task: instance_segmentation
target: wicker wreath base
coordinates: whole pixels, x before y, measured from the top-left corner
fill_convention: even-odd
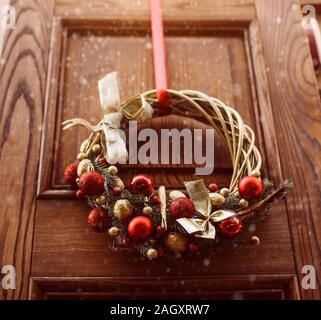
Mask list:
[[[105,156],[108,148],[106,133],[103,126],[110,125],[104,120],[92,127],[87,121],[74,119],[63,123],[67,128],[75,124],[83,124],[93,132],[82,144],[78,156],[79,161],[68,166],[65,171],[65,178],[70,183],[74,183],[80,188],[75,195],[79,198],[86,198],[89,205],[93,208],[88,217],[88,223],[97,231],[106,233],[110,247],[114,250],[130,250],[135,249],[150,260],[166,255],[180,255],[198,251],[202,243],[218,245],[240,242],[259,244],[259,239],[251,233],[250,225],[265,218],[273,201],[285,196],[292,187],[292,182],[286,181],[276,188],[270,180],[260,178],[262,161],[260,153],[255,145],[255,135],[252,129],[244,123],[237,111],[217,99],[200,92],[191,90],[168,90],[169,109],[167,113],[192,118],[207,124],[214,128],[223,138],[227,145],[232,160],[233,172],[229,185],[218,188],[214,183],[206,187],[202,180],[186,182],[187,195],[177,190],[167,193],[164,187],[154,190],[153,183],[149,177],[142,175],[135,176],[126,188],[123,182],[117,175],[117,167],[109,164]],[[118,111],[126,124],[130,120],[144,121],[152,109],[154,116],[161,116],[156,98],[156,91],[152,90],[136,96],[121,105]]]

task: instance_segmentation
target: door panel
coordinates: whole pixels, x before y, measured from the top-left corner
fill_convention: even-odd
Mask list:
[[[61,190],[64,183],[63,172],[67,164],[75,158],[80,144],[88,135],[88,131],[83,128],[76,128],[72,130],[62,131],[59,123],[76,116],[88,119],[91,123],[97,123],[102,116],[97,89],[97,80],[107,73],[117,69],[119,73],[122,99],[126,100],[136,94],[153,88],[153,75],[151,43],[149,25],[117,25],[112,21],[109,26],[104,23],[98,24],[94,21],[88,22],[84,27],[81,23],[77,28],[75,22],[64,19],[56,30],[55,38],[61,41],[61,58],[52,68],[57,69],[60,91],[53,93],[51,106],[56,106],[56,113],[52,112],[53,120],[48,120],[50,123],[58,119],[53,135],[57,143],[52,151],[48,145],[44,154],[54,154],[51,158],[53,170],[47,174],[52,175],[52,186]],[[251,89],[249,57],[246,48],[248,44],[247,29],[240,27],[233,30],[221,30],[209,23],[208,26],[199,26],[194,23],[188,25],[175,23],[172,27],[168,26],[166,31],[169,78],[169,86],[174,89],[185,88],[197,89],[217,97],[236,107],[243,116],[245,121],[255,128],[254,106]],[[153,177],[156,185],[163,184],[172,188],[182,185],[183,180],[192,179],[191,172],[196,171],[187,169],[177,174],[177,166],[158,165],[144,166],[139,165],[129,171],[127,166],[121,170],[121,176],[127,181],[134,172],[143,172],[152,167],[157,167],[157,174]],[[221,146],[216,154],[215,168],[224,170],[215,170],[216,182],[227,183],[231,172],[231,163],[225,147]],[[193,127],[206,127],[187,120],[168,118],[163,119],[153,119],[148,125],[156,129],[167,127],[183,128],[192,124]],[[167,180],[171,175],[171,167],[177,181]],[[205,181],[211,181],[213,177],[207,176]],[[219,145],[224,144],[217,139]]]
[[[39,169],[39,157],[44,110],[49,51],[49,45],[51,22],[54,7],[52,1],[45,0],[41,1],[25,0],[13,2],[16,10],[16,28],[0,34],[0,153],[0,211],[0,269],[6,265],[13,265],[16,270],[16,290],[3,290],[0,285],[0,299],[19,299],[27,297],[30,272],[36,191],[37,187],[36,183]],[[0,4],[9,4],[13,1],[0,1]]]
[[[56,18],[53,36],[60,49],[53,58],[52,68],[58,89],[51,92],[48,102],[50,117],[46,121],[50,126],[46,132],[50,138],[45,140],[43,154],[46,160],[42,166],[52,168],[40,176],[41,188],[38,201],[34,243],[32,278],[51,277],[55,282],[60,280],[64,287],[66,277],[79,278],[78,286],[84,291],[82,279],[89,277],[115,278],[131,277],[137,288],[137,297],[151,291],[143,286],[153,286],[156,296],[161,296],[152,284],[159,277],[178,277],[183,281],[190,279],[196,283],[204,274],[216,281],[228,276],[228,285],[216,288],[210,294],[199,284],[199,297],[232,297],[236,294],[264,298],[265,294],[255,289],[257,276],[264,275],[262,282],[277,274],[282,274],[289,279],[285,285],[280,283],[278,277],[266,290],[275,298],[285,298],[280,292],[295,279],[295,270],[285,203],[281,202],[273,209],[272,218],[259,228],[257,233],[263,245],[254,248],[248,245],[223,249],[215,245],[187,259],[158,261],[147,263],[135,254],[113,252],[108,249],[106,236],[88,229],[86,219],[89,209],[84,203],[73,200],[74,191],[63,182],[63,169],[74,159],[81,142],[89,133],[81,128],[65,131],[61,130],[61,122],[74,117],[83,117],[94,123],[102,117],[96,83],[105,73],[117,70],[120,76],[121,94],[123,100],[154,87],[150,29],[149,21],[137,21],[137,17],[129,13],[125,22],[110,18],[94,19],[90,17],[85,21],[70,17]],[[245,21],[243,16],[247,7],[239,6],[239,18],[230,23],[214,19],[206,20],[189,12],[189,16],[184,15],[186,8],[180,13],[181,19],[170,20],[164,11],[169,86],[175,89],[194,88],[220,98],[237,109],[248,124],[259,134],[262,129],[260,115],[270,109],[268,92],[258,95],[259,87],[265,85],[266,71],[263,64],[253,64],[254,59],[262,59],[262,45],[255,16]],[[179,171],[176,166],[157,164],[154,171],[150,166],[134,165],[121,167],[121,176],[126,182],[134,172],[148,172],[157,185],[163,184],[168,188],[176,188],[185,181],[193,178],[194,167],[183,166]],[[216,146],[215,175],[204,177],[207,182],[213,180],[227,184],[231,171],[231,162],[226,160],[228,155],[222,144]],[[205,127],[198,122],[176,117],[165,117],[151,120],[141,127],[165,128]],[[163,285],[168,296],[184,297],[184,289],[175,293],[172,286],[164,280]],[[113,290],[107,286],[102,292],[88,294],[89,299],[97,294],[108,298],[108,290]],[[264,159],[273,158],[264,154],[265,140],[260,138]],[[236,275],[241,276],[244,287],[238,287]],[[45,292],[48,298],[61,295],[54,292]],[[76,298],[70,282],[67,286],[72,297]],[[273,120],[265,126],[274,133]],[[296,297],[295,287],[291,286],[292,294]],[[34,287],[43,287],[41,282]],[[52,136],[56,144],[50,143]],[[117,294],[126,296],[126,292]]]
[[[62,180],[65,165],[74,160],[80,143],[89,133],[83,128],[61,131],[61,121],[75,117],[83,117],[95,124],[102,116],[99,104],[97,80],[109,71],[119,71],[122,100],[154,87],[149,14],[149,1],[136,2],[121,0],[109,1],[97,0],[91,1],[57,0],[54,5],[48,0],[48,7],[41,7],[42,18],[50,22],[50,13],[54,16],[51,26],[51,43],[44,44],[41,54],[45,53],[42,74],[47,76],[47,88],[43,79],[39,88],[29,81],[33,93],[39,100],[36,110],[37,125],[28,128],[34,134],[29,142],[35,150],[31,158],[25,153],[20,156],[28,160],[25,164],[25,176],[31,181],[37,178],[35,168],[39,168],[37,192],[31,187],[21,200],[31,204],[29,209],[12,213],[16,224],[10,220],[9,228],[18,227],[15,231],[1,233],[7,252],[15,252],[15,256],[0,254],[5,264],[16,263],[24,277],[19,283],[19,289],[6,298],[26,298],[30,274],[29,298],[38,299],[71,298],[142,298],[147,295],[154,298],[193,298],[196,290],[199,298],[235,298],[279,299],[320,298],[319,281],[317,290],[304,290],[299,286],[302,266],[309,263],[320,269],[318,231],[320,227],[319,174],[313,167],[318,161],[320,136],[317,125],[320,120],[320,103],[311,59],[300,23],[299,6],[293,1],[234,0],[200,1],[165,0],[163,6],[169,86],[174,89],[196,89],[217,97],[237,109],[243,118],[256,132],[258,145],[264,160],[263,172],[277,182],[284,178],[294,177],[295,191],[274,207],[268,220],[256,229],[262,245],[256,247],[245,245],[224,249],[215,245],[185,260],[143,261],[135,254],[116,253],[108,249],[106,237],[89,229],[85,220],[90,208],[83,202],[74,200],[74,190]],[[157,185],[166,185],[168,189],[180,187],[184,181],[195,178],[193,165],[178,166],[158,164],[153,166],[121,165],[120,172],[125,181],[136,172],[149,172]],[[211,177],[204,177],[206,182],[214,180],[221,184],[227,184],[231,171],[231,165],[226,148],[217,138],[215,144],[215,172]],[[140,127],[164,128],[206,128],[204,124],[184,118],[170,116],[153,119]],[[11,146],[9,137],[15,135],[16,129],[1,118],[1,128],[7,129],[3,146]],[[1,90],[11,74],[18,74],[28,80],[28,74],[21,71],[11,70],[6,66],[8,76],[1,75]],[[1,106],[10,121],[15,119],[8,109],[9,101],[2,101]],[[6,213],[0,217],[4,226],[9,217]],[[18,171],[10,174],[10,180],[19,177]],[[7,149],[0,145],[0,151],[10,155]],[[41,27],[35,37],[42,38]],[[8,188],[1,185],[1,191],[8,192]],[[42,132],[35,128],[43,123]],[[39,71],[29,69],[31,76]],[[49,51],[50,55],[48,69],[46,63]],[[23,139],[14,146],[24,145]],[[33,260],[29,274],[30,256]],[[39,155],[40,135],[42,148]],[[30,15],[24,12],[22,16],[26,18]]]

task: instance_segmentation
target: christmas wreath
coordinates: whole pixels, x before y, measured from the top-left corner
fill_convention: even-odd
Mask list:
[[[120,104],[116,73],[111,73],[99,81],[100,99],[105,118],[93,127],[87,120],[76,118],[63,123],[65,129],[78,124],[87,127],[91,132],[90,136],[81,144],[77,162],[68,165],[64,173],[67,182],[78,186],[76,193],[77,199],[86,199],[92,209],[88,217],[88,224],[98,232],[106,232],[110,247],[115,250],[130,250],[135,249],[151,260],[167,254],[181,255],[198,251],[204,239],[215,240],[212,244],[226,243],[241,239],[243,234],[251,244],[259,244],[260,240],[255,236],[249,237],[246,226],[267,216],[271,204],[283,197],[292,187],[292,181],[286,181],[275,187],[271,181],[262,178],[260,171],[262,163],[261,155],[255,144],[255,135],[252,129],[244,123],[237,111],[215,98],[195,90],[167,90],[168,105],[167,114],[174,114],[199,120],[213,127],[223,138],[227,145],[232,159],[233,171],[229,185],[221,188],[214,183],[206,186],[202,180],[185,182],[186,194],[178,190],[174,190],[168,193],[162,185],[155,191],[151,177],[141,174],[134,176],[126,187],[119,176],[117,167],[111,163],[122,163],[127,157],[126,146],[122,138],[121,120],[126,124],[130,120],[141,122],[160,114],[155,89],[136,96],[124,103]]]

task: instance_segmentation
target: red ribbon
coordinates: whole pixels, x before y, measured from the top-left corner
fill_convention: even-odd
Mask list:
[[[164,39],[163,24],[161,8],[161,0],[150,0],[151,8],[152,37],[153,47],[153,56],[154,62],[155,78],[157,95],[157,99],[160,104],[164,106],[168,106],[167,91],[167,74],[166,69],[165,46]]]

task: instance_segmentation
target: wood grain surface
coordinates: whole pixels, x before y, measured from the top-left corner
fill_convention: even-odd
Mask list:
[[[36,189],[36,184],[38,172],[39,155],[45,96],[51,20],[53,9],[53,1],[39,1],[25,0],[9,2],[16,8],[16,29],[6,31],[4,39],[0,70],[0,166],[1,170],[0,183],[1,196],[0,201],[0,268],[5,265],[14,265],[17,274],[16,290],[0,290],[0,299],[27,299],[31,255]]]
[[[232,277],[222,276],[218,277],[198,276],[197,278],[189,277],[183,277],[175,276],[164,276],[151,279],[149,282],[145,281],[145,277],[125,278],[114,277],[110,278],[104,277],[88,278],[84,277],[80,278],[75,277],[53,278],[41,278],[36,277],[31,279],[31,299],[107,299],[111,300],[119,298],[126,299],[177,299],[181,297],[181,292],[185,293],[184,299],[195,300],[195,292],[198,298],[210,300],[217,299],[296,299],[293,288],[295,284],[295,280],[291,275],[247,276],[243,276],[237,275]],[[140,289],[137,288],[137,283],[141,283]]]
[[[273,111],[278,143],[280,149],[282,173],[284,178],[291,177],[294,181],[295,187],[286,200],[289,211],[289,220],[292,232],[294,254],[300,281],[303,275],[301,271],[304,265],[311,265],[316,268],[317,290],[305,290],[301,288],[302,299],[320,299],[321,263],[320,251],[321,247],[321,174],[320,165],[321,143],[321,116],[320,101],[311,57],[309,53],[308,45],[300,21],[300,8],[297,3],[289,0],[283,1],[272,0],[267,2],[259,0],[256,4],[264,47],[264,54],[267,68],[269,68],[268,77]]]
[[[89,209],[84,203],[74,200],[38,200],[37,205],[37,213],[34,243],[32,277],[61,277],[68,276],[72,277],[101,276],[111,277],[116,276],[122,277],[145,276],[151,278],[166,274],[183,276],[218,275],[233,275],[240,274],[245,275],[270,274],[295,274],[290,237],[283,203],[279,203],[272,211],[273,216],[261,225],[252,225],[251,228],[257,228],[256,234],[260,237],[262,245],[255,247],[246,244],[229,248],[217,246],[214,242],[212,247],[205,248],[196,255],[191,255],[184,259],[167,259],[162,263],[155,261],[148,263],[135,252],[130,254],[111,251],[107,246],[108,236],[104,234],[99,234],[88,228],[87,219]]]
[[[253,5],[254,0],[200,0],[195,1],[175,0],[162,0],[163,15],[164,19],[168,20],[189,22],[194,21],[201,25],[204,21],[211,21],[221,25],[224,24],[230,24],[231,21],[236,22],[242,22],[246,23],[255,18],[255,9]],[[108,2],[104,0],[96,0],[92,1],[82,0],[56,0],[55,14],[62,17],[67,17],[76,16],[80,18],[85,18],[104,19],[111,17],[115,20],[127,20],[130,15],[132,20],[150,20],[150,16],[149,1],[129,1],[109,0]]]
[[[48,96],[46,126],[43,147],[39,195],[42,199],[37,202],[37,212],[34,242],[32,278],[48,277],[60,281],[62,287],[70,287],[65,277],[84,279],[88,277],[131,277],[145,277],[146,285],[164,274],[179,275],[184,279],[188,277],[198,278],[203,274],[220,277],[224,275],[230,277],[228,286],[238,288],[232,277],[237,274],[248,276],[283,274],[288,275],[296,282],[294,263],[285,203],[281,202],[272,212],[272,217],[256,231],[264,244],[256,249],[247,245],[226,250],[210,248],[183,262],[171,261],[147,264],[136,255],[114,253],[107,248],[105,236],[96,234],[87,228],[86,219],[89,208],[82,203],[71,200],[73,190],[62,181],[64,166],[75,158],[79,144],[89,133],[79,127],[62,133],[60,122],[78,115],[96,123],[101,117],[97,91],[97,79],[112,70],[119,70],[122,100],[153,87],[153,71],[151,57],[149,24],[141,21],[146,15],[144,4],[127,17],[127,21],[120,23],[118,17],[114,19],[109,12],[105,12],[105,20],[92,16],[90,10],[82,10],[81,3],[71,16],[56,20],[54,28],[55,46],[50,64],[51,76],[55,79]],[[187,6],[179,7],[179,2],[172,2],[176,10],[181,9],[180,19],[172,19],[165,14],[166,44],[170,86],[174,88],[196,88],[222,99],[236,108],[245,120],[258,134],[258,143],[266,161],[263,169],[276,166],[271,176],[279,178],[281,174],[277,154],[270,154],[276,141],[271,108],[271,103],[258,24],[251,18],[247,21],[241,19],[246,6],[238,6],[239,19],[225,21],[218,26],[218,20],[208,21],[201,19],[198,11],[186,13]],[[135,171],[149,173],[157,184],[164,184],[170,188],[182,187],[183,181],[192,179],[191,168],[183,168],[160,166],[121,166],[120,171],[126,183]],[[217,146],[216,170],[214,176],[206,177],[206,181],[214,179],[221,184],[227,183],[231,167],[226,150],[221,144]],[[165,117],[152,120],[141,127],[154,127],[158,131],[163,128],[197,127],[201,125],[187,119],[174,117]],[[297,297],[297,286],[290,285],[291,297]],[[281,285],[274,283],[269,292],[278,291]],[[38,286],[32,286],[30,295],[37,291]],[[248,282],[248,287],[242,289],[251,291],[255,295]],[[285,298],[282,294],[277,294],[273,298]],[[71,291],[64,296],[76,297]],[[183,298],[185,293],[181,292],[175,296]],[[118,9],[125,3],[121,1],[117,3]],[[63,296],[50,292],[51,297]],[[88,19],[78,19],[84,13]],[[142,293],[146,289],[137,283]],[[137,10],[142,13],[137,18]],[[270,134],[264,135],[267,128]],[[183,22],[188,19],[188,26]],[[218,5],[226,5],[219,1]]]
[[[257,142],[264,159],[264,173],[277,181],[287,177],[294,180],[295,188],[288,198],[273,208],[270,218],[256,230],[262,244],[257,247],[244,245],[227,249],[210,248],[185,261],[152,262],[148,265],[136,255],[116,253],[108,249],[105,235],[95,233],[87,227],[86,219],[89,209],[85,203],[72,199],[74,190],[62,181],[64,166],[75,158],[79,143],[89,133],[80,128],[61,132],[61,121],[78,115],[94,122],[100,119],[101,113],[98,101],[97,79],[106,73],[117,69],[120,73],[122,99],[154,87],[150,34],[148,1],[105,0],[23,0],[11,0],[17,11],[17,28],[4,34],[0,71],[0,193],[0,267],[7,264],[15,265],[17,272],[17,290],[0,291],[0,299],[64,299],[69,298],[82,299],[122,297],[128,299],[136,288],[134,296],[140,298],[147,294],[154,297],[190,298],[196,290],[203,298],[320,299],[321,261],[320,169],[321,113],[316,80],[306,39],[302,29],[300,4],[293,0],[214,0],[163,0],[163,6],[170,87],[197,89],[218,97],[234,106],[257,134]],[[154,168],[132,165],[119,168],[126,182],[135,171],[149,171],[156,183],[175,188],[184,181],[192,178],[193,166],[182,168],[158,166]],[[214,177],[221,184],[227,182],[231,167],[221,141],[216,141],[216,171]],[[158,130],[165,127],[203,127],[198,123],[175,117],[152,119],[141,127],[150,126]],[[318,279],[317,290],[305,290],[301,287],[302,265],[315,265]]]

